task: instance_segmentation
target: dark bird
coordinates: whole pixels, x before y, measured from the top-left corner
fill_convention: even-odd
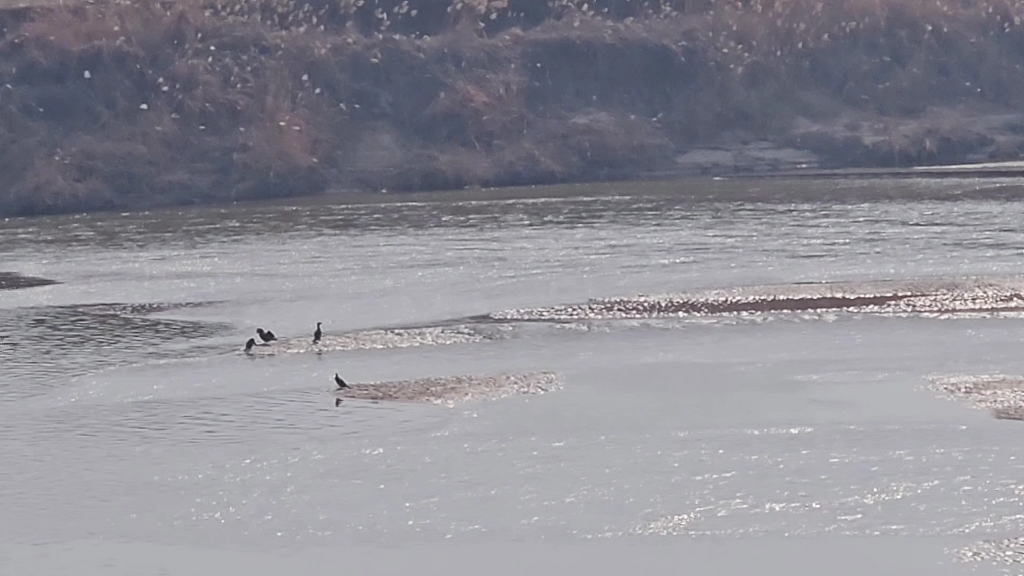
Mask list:
[[[339,389],[343,389],[350,388],[350,386],[336,373],[334,376],[334,380],[337,385]]]
[[[340,398],[336,398],[335,403],[335,407],[339,407],[341,405],[342,401],[342,399]]]
[[[250,354],[252,349],[256,344],[255,339],[253,338],[249,338],[245,345],[245,353]]]
[[[317,322],[317,327],[313,335],[313,343],[318,344],[322,337],[321,322]]]
[[[272,331],[265,331],[261,328],[257,328],[256,331],[261,340],[265,343],[274,341],[278,338],[274,335]]]

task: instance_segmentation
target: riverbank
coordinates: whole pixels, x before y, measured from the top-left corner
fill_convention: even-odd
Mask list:
[[[0,60],[0,216],[147,208],[323,194],[332,191],[397,192],[682,176],[760,173],[847,168],[894,168],[1019,160],[1024,150],[1024,79],[1017,69],[1024,47],[1024,7],[991,2],[963,3],[893,0],[878,5],[855,2],[687,2],[671,5],[652,0],[450,2],[334,0],[284,2],[279,0],[152,3],[104,1],[3,10]]]

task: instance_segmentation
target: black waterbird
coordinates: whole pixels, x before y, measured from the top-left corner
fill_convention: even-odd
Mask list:
[[[338,389],[342,389],[351,388],[337,373],[334,376],[334,380],[338,387]]]

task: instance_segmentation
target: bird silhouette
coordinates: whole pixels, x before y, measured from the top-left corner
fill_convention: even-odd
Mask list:
[[[313,336],[313,343],[318,344],[322,337],[321,322],[317,322],[317,326]]]
[[[256,331],[261,340],[265,343],[273,341],[277,339],[275,335],[274,335],[272,331],[265,331],[261,328],[257,328]]]
[[[338,389],[342,389],[351,388],[337,373],[334,376],[334,380],[338,387]]]
[[[256,343],[254,338],[249,338],[245,345],[245,353],[250,354],[252,349],[256,344]]]

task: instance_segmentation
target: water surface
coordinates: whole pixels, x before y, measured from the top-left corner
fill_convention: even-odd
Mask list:
[[[876,560],[896,573],[967,574],[945,550],[1021,532],[1024,461],[1017,424],[937,397],[925,388],[927,375],[1024,372],[1021,317],[1015,303],[1022,280],[1024,203],[1011,199],[1019,180],[822,181],[743,180],[553,188],[523,191],[520,198],[484,200],[485,193],[416,197],[404,202],[341,204],[329,199],[155,212],[12,220],[0,223],[0,269],[60,281],[55,285],[0,292],[0,498],[0,566],[20,574],[215,573],[227,564],[259,573],[308,566],[309,573],[334,573],[341,563],[387,574],[429,565],[468,574],[533,563],[534,570],[555,574],[585,564],[595,573],[620,573],[623,565],[659,570],[685,562],[700,573],[863,573]],[[358,382],[535,371],[557,371],[565,386],[553,393],[444,405],[350,400],[335,408],[332,374]],[[892,292],[930,299],[942,285],[943,313],[862,306],[774,306],[696,314],[687,308],[663,314],[552,316],[552,306],[585,311],[594,298],[634,304],[637,295],[670,295],[700,303],[721,289],[764,303],[819,293],[823,282],[842,282],[844,293],[876,293],[880,281]],[[240,347],[257,327],[272,328],[283,341],[247,357]],[[315,322],[324,322],[325,346],[310,343]]]

